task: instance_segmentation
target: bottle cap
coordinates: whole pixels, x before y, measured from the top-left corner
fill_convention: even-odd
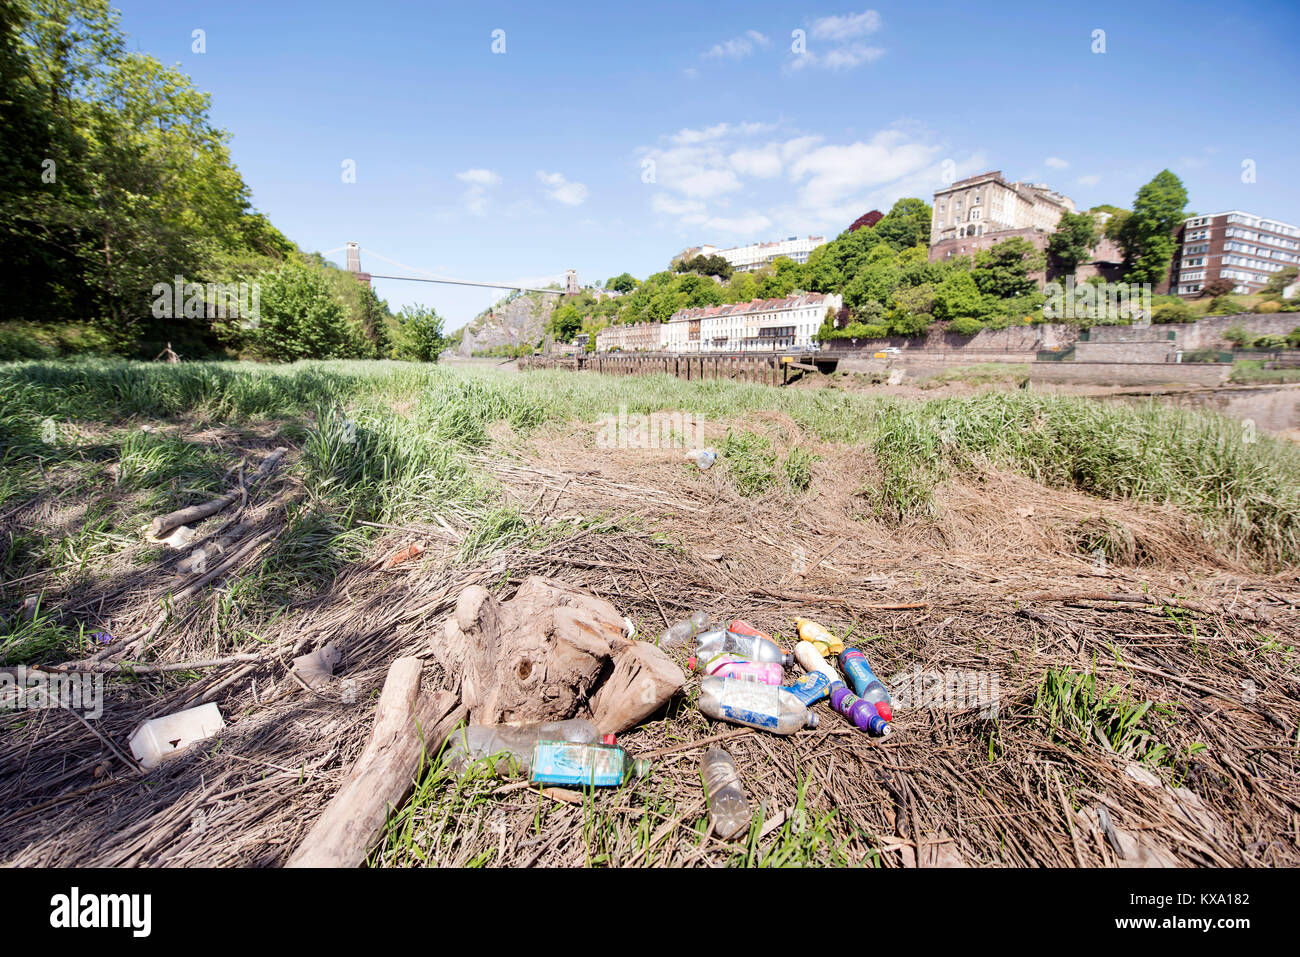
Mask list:
[[[875,707],[881,718],[888,722],[892,720],[892,709],[889,703],[885,702],[876,702]]]
[[[688,670],[692,671],[696,670],[697,658],[696,656],[691,656],[688,660],[687,664],[688,666]]]
[[[817,713],[809,709],[807,716],[806,728],[816,728],[819,723],[819,717]]]
[[[606,745],[616,745],[616,735],[611,733],[612,734],[606,734],[602,736],[602,743]]]

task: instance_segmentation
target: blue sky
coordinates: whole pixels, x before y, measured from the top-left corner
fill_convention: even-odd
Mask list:
[[[687,244],[727,245],[813,233],[833,236],[861,213],[913,194],[928,201],[945,176],[999,169],[1009,178],[1046,182],[1085,207],[1105,202],[1128,206],[1137,188],[1166,166],[1184,179],[1193,212],[1241,209],[1300,224],[1300,187],[1297,183],[1300,5],[1292,3],[1001,3],[677,3],[469,4],[117,0],[130,45],[184,69],[212,97],[215,122],[232,133],[232,153],[261,211],[305,250],[334,251],[350,240],[404,265],[443,276],[486,281],[546,282],[575,267],[582,281],[657,271]],[[394,306],[416,302],[434,305],[455,330],[497,296],[492,291],[378,280],[375,289]],[[407,272],[363,252],[363,267],[376,272]],[[356,182],[342,182],[346,160],[355,162]],[[204,30],[205,53],[194,53],[194,30]],[[1242,182],[1245,161],[1253,161],[1254,182]]]

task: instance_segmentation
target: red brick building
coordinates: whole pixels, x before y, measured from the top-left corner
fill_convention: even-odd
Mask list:
[[[1274,274],[1289,266],[1300,265],[1300,227],[1235,210],[1224,213],[1187,218],[1177,231],[1178,247],[1171,264],[1170,289],[1177,295],[1190,297],[1199,295],[1204,285],[1212,280],[1229,279],[1235,283],[1234,292],[1245,295],[1258,292]]]

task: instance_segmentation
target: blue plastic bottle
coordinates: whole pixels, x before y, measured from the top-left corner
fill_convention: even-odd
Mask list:
[[[839,656],[840,667],[848,678],[856,695],[872,704],[880,716],[887,721],[892,720],[892,700],[886,688],[873,672],[865,656],[859,649],[847,648]]]
[[[831,686],[829,678],[824,674],[818,671],[813,671],[806,674],[793,684],[781,686],[786,690],[792,693],[809,707],[829,695]]]

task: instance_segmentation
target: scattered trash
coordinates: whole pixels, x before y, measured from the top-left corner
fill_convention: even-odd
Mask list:
[[[426,550],[426,544],[421,541],[402,548],[391,554],[383,563],[382,567],[387,569],[419,557]]]
[[[717,454],[715,450],[710,449],[693,449],[687,452],[685,458],[695,463],[700,470],[706,470],[716,462]]]
[[[35,595],[29,595],[24,598],[20,610],[23,621],[30,621],[35,618],[39,605],[39,596]]]
[[[700,684],[699,708],[706,716],[787,736],[805,727],[814,728],[819,724],[818,716],[795,695],[782,687],[751,681],[717,677],[704,677]]]
[[[536,784],[590,786],[620,786],[635,777],[642,777],[649,773],[652,762],[645,760],[633,760],[623,748],[614,744],[614,735],[607,735],[601,744],[543,740],[538,742],[532,760],[531,782]]]
[[[795,647],[795,658],[807,672],[820,672],[832,683],[842,681],[841,675],[825,660],[822,655],[813,644],[807,641],[800,641]]]
[[[110,632],[102,631],[98,631],[91,634],[90,638],[100,644],[110,644],[114,639]]]
[[[294,658],[292,664],[292,670],[311,690],[318,690],[329,683],[342,657],[334,643],[329,643],[313,652]]]
[[[795,622],[800,638],[813,644],[821,655],[838,655],[844,650],[844,646],[840,639],[816,622],[805,618],[796,618]]]
[[[701,764],[701,774],[706,794],[710,822],[714,833],[724,840],[729,840],[740,835],[750,826],[753,816],[736,766],[730,754],[724,749],[715,747],[706,752]]]
[[[839,656],[839,664],[857,696],[872,703],[881,717],[887,721],[892,720],[892,700],[886,688],[873,672],[864,654],[859,649],[847,648]]]
[[[716,629],[697,636],[697,654],[714,653],[726,653],[735,654],[755,661],[774,662],[786,667],[793,662],[792,656],[788,654],[769,636],[739,618],[729,624],[726,630]]]
[[[829,695],[832,682],[822,671],[810,671],[793,684],[781,686],[802,700],[808,708]]]
[[[876,737],[888,736],[892,730],[887,722],[877,712],[875,705],[855,695],[841,682],[836,682],[831,685],[830,694],[832,708],[847,718],[857,727]]]
[[[211,737],[226,727],[217,704],[211,702],[206,704],[147,721],[139,727],[130,740],[130,747],[133,755],[145,771],[151,770],[193,744]]]
[[[534,752],[539,742],[544,740],[586,744],[599,742],[600,736],[595,725],[586,719],[570,719],[565,721],[491,725],[471,725],[455,731],[449,736],[444,761],[448,767],[457,772],[464,771],[472,762],[499,755],[493,772],[505,776],[509,771],[511,762],[525,775],[531,772]]]
[[[693,657],[688,660],[688,669],[707,675],[757,681],[767,684],[780,685],[785,677],[782,665],[772,662],[752,661],[732,654],[722,653],[701,658]]]
[[[196,532],[187,525],[181,525],[174,528],[167,537],[159,539],[160,542],[175,550],[183,549],[195,540]]]
[[[709,627],[710,622],[707,613],[700,611],[696,611],[687,619],[675,623],[663,632],[660,639],[660,647],[668,647],[683,643]]]

